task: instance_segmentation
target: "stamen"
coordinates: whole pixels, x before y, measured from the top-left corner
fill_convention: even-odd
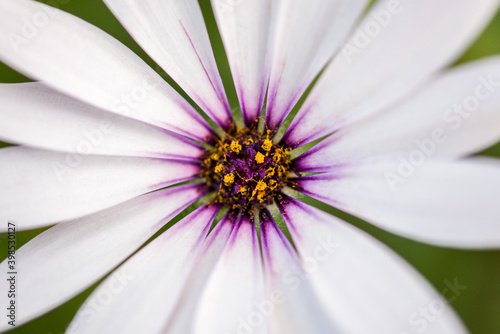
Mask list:
[[[290,180],[289,176],[293,175],[294,169],[289,156],[290,148],[274,144],[270,138],[274,135],[271,130],[266,130],[262,133],[249,128],[243,129],[237,129],[233,127],[229,131],[224,139],[216,140],[215,150],[207,153],[201,157],[203,164],[203,170],[201,174],[207,179],[207,185],[218,193],[213,202],[230,207],[233,210],[241,210],[249,213],[255,209],[261,209],[273,202],[282,198],[280,194],[282,188],[286,186],[295,187],[295,183]]]
[[[261,180],[259,181],[258,182],[256,188],[257,191],[262,191],[266,189],[267,187],[266,183],[262,180]]]
[[[271,177],[275,175],[275,168],[273,167],[269,167],[271,168],[266,169],[266,177]]]
[[[215,173],[220,173],[222,172],[224,168],[222,164],[217,164],[219,165],[216,165],[215,169]]]
[[[229,185],[234,183],[234,176],[231,172],[230,174],[225,175],[224,180],[224,184],[225,182],[228,186]]]
[[[271,150],[272,146],[272,141],[268,139],[265,139],[263,143],[262,148],[263,149],[268,152]]]
[[[239,153],[241,151],[242,147],[237,141],[233,140],[230,147],[231,151],[235,153]]]
[[[264,155],[259,152],[256,155],[255,160],[257,164],[261,164],[264,163],[265,157]]]

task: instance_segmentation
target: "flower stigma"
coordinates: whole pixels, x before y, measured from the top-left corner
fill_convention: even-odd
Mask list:
[[[217,194],[211,202],[225,206],[232,210],[237,210],[248,213],[262,209],[266,206],[282,199],[281,190],[284,186],[297,187],[292,179],[294,174],[294,167],[289,155],[291,148],[284,145],[272,143],[273,131],[266,129],[261,133],[254,128],[237,129],[233,126],[227,133],[224,139],[217,138],[214,150],[206,151],[202,156],[202,169],[201,176],[205,178],[207,186]]]

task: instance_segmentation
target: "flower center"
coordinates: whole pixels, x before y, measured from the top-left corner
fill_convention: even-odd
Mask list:
[[[250,212],[256,209],[260,209],[276,200],[281,200],[280,190],[285,186],[294,186],[290,178],[293,174],[293,166],[289,156],[290,148],[272,143],[273,132],[265,129],[262,133],[249,128],[234,130],[230,130],[225,139],[218,139],[214,150],[208,151],[202,156],[203,162],[202,176],[206,178],[207,185],[218,193],[212,202],[228,206],[232,209]]]

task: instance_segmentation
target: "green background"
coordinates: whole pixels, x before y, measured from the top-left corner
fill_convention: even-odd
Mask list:
[[[415,267],[440,291],[446,287],[445,281],[452,282],[456,279],[467,288],[452,304],[472,333],[485,334],[500,333],[500,251],[466,251],[437,248],[392,235],[355,218],[337,212],[324,206],[321,208],[336,214],[373,235],[388,245]],[[41,2],[59,3],[61,9],[74,14],[104,30],[114,36],[132,49],[158,71],[162,72],[158,68],[131,38],[100,0],[54,0]],[[14,330],[9,333],[31,333],[50,334],[63,333],[76,311],[96,285],[75,298],[44,316]],[[484,33],[459,61],[461,63],[491,55],[500,54],[500,13],[496,17]],[[224,54],[208,4],[208,0],[201,0],[214,47],[223,78],[227,82],[231,82],[227,64],[222,59]],[[0,82],[24,82],[29,80],[20,74],[0,63]],[[17,233],[18,247],[25,243],[44,229]],[[481,153],[487,155],[500,157],[500,144]],[[6,247],[6,235],[0,235],[1,256],[5,259]],[[230,93],[230,100],[234,106],[235,95]],[[0,147],[8,145],[0,142]]]

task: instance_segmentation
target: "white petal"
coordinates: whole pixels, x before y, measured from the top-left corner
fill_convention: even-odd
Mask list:
[[[194,109],[139,57],[114,38],[88,23],[74,16],[36,1],[26,0],[0,0],[0,34],[5,37],[0,39],[0,59],[13,68],[30,77],[41,81],[58,90],[102,109],[144,121],[194,138],[201,139],[209,134],[208,127]]]
[[[454,61],[474,40],[482,31],[496,11],[500,0],[465,0],[458,2],[454,0],[422,0],[418,1],[404,0],[397,2],[390,0],[381,0],[376,3],[351,39],[325,71],[288,130],[288,141],[296,143],[302,139],[306,142],[323,136],[360,118],[388,107],[406,97],[416,89],[424,84],[432,75]],[[366,33],[365,45],[360,44],[361,36]]]
[[[500,140],[500,88],[500,58],[496,57],[459,67],[453,70],[429,84],[415,96],[399,106],[372,116],[355,125],[349,126],[337,132],[314,149],[315,152],[304,158],[298,164],[300,168],[314,170],[330,170],[332,167],[365,159],[397,159],[401,157],[407,158],[415,154],[425,153],[426,159],[455,159],[486,148]]]
[[[334,172],[311,177],[299,182],[305,189],[306,193],[347,212],[365,219],[377,226],[400,235],[436,245],[463,248],[498,248],[500,244],[500,209],[497,196],[500,185],[500,164],[499,160],[478,158],[457,162],[428,162],[423,165],[413,165],[409,162],[352,164],[342,167]]]
[[[259,312],[255,304],[264,300],[264,292],[262,272],[262,265],[259,244],[254,225],[246,218],[242,218],[234,228],[231,237],[211,275],[206,280],[206,286],[198,305],[198,309],[194,319],[194,334],[209,334],[236,333],[244,331],[249,332],[249,327],[253,334],[267,333],[266,319],[261,316],[254,319],[252,313]]]
[[[89,287],[123,261],[135,251],[166,223],[200,195],[198,189],[190,186],[181,188],[171,188],[139,197],[82,219],[56,225],[28,242],[16,252],[18,278],[17,287],[19,293],[17,303],[22,306],[15,323],[20,325],[49,311],[77,295]],[[0,266],[4,272],[8,272],[6,260]],[[7,322],[2,322],[0,330],[8,329]],[[2,287],[7,282],[2,280]],[[5,300],[8,294],[4,294]]]
[[[192,333],[194,325],[193,318],[193,312],[196,308],[201,294],[209,276],[219,259],[228,241],[234,226],[234,223],[226,217],[220,221],[204,242],[203,248],[192,272],[189,278],[186,282],[183,292],[175,311],[170,320],[164,333],[174,334],[183,333]]]
[[[0,137],[3,141],[58,151],[85,154],[154,157],[164,158],[195,159],[201,154],[200,148],[168,131],[134,120],[98,109],[55,91],[40,83],[25,83],[21,84],[0,84],[0,116],[3,120],[0,124]]]
[[[230,110],[215,60],[201,10],[196,0],[106,0],[104,1],[132,36],[157,63],[172,77],[197,104],[222,126],[227,127],[230,116]]]
[[[0,150],[0,186],[3,190],[0,194],[0,219],[7,221],[16,221],[19,230],[37,228],[61,221],[77,218],[109,207],[150,191],[178,182],[192,178],[199,170],[198,166],[190,164],[157,159],[73,155],[32,149],[24,147],[13,147]]]
[[[309,1],[297,0],[276,1],[277,13],[271,64],[271,76],[269,86],[267,109],[266,116],[267,124],[272,128],[279,125],[284,118],[291,110],[314,79],[340,47],[346,38],[368,2],[364,0],[336,0],[332,1],[316,0]]]
[[[260,303],[262,315],[270,317],[271,333],[301,334],[306,333],[339,333],[325,313],[310,285],[301,262],[292,246],[274,222],[264,220],[261,224],[263,256],[265,268],[265,278],[267,289],[267,299]]]
[[[285,218],[295,244],[302,258],[311,283],[329,315],[335,320],[342,333],[372,333],[376,334],[425,332],[431,334],[458,334],[467,332],[445,300],[412,268],[388,248],[367,234],[334,217],[297,202],[285,206],[286,212]],[[448,290],[447,298],[457,298]]]
[[[225,48],[243,115],[246,122],[250,124],[260,116],[266,93],[269,77],[269,41],[271,33],[272,9],[276,7],[276,3],[270,0],[232,1],[211,0],[212,5],[219,29]]]
[[[215,205],[209,208],[202,207],[175,225],[153,241],[114,272],[95,290],[80,309],[70,326],[71,330],[80,333],[146,333],[151,334],[160,333],[174,310],[178,298],[200,251],[211,224],[218,210]],[[123,277],[128,278],[124,283]]]

